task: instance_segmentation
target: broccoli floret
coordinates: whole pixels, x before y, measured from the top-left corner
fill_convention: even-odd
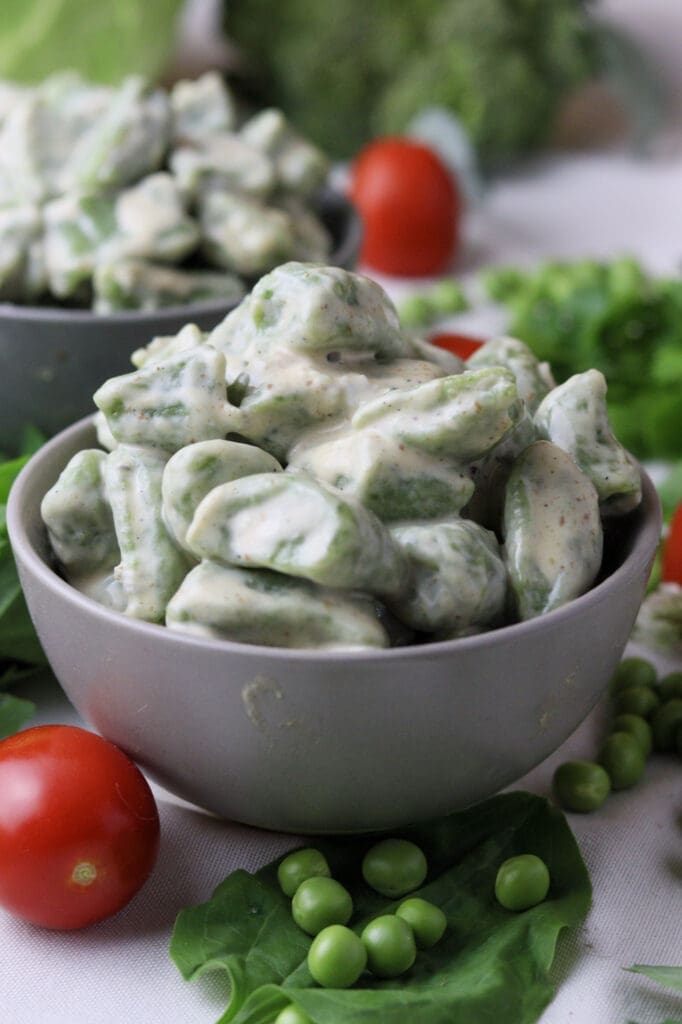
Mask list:
[[[231,38],[264,75],[264,86],[271,100],[286,110],[294,122],[336,158],[348,158],[373,135],[404,131],[414,115],[427,106],[441,105],[452,110],[468,130],[484,165],[490,167],[541,145],[547,138],[562,98],[592,75],[597,61],[587,0],[425,0],[400,5],[391,0],[337,0],[331,6],[310,0],[226,0],[226,28]]]

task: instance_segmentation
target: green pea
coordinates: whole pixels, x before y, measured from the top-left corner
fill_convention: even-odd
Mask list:
[[[341,925],[332,925],[323,929],[312,942],[307,959],[308,968],[313,979],[323,987],[338,988],[348,988],[356,982],[364,970],[367,962],[367,952],[359,936],[350,929]]]
[[[440,908],[426,900],[418,897],[411,897],[400,904],[395,913],[411,927],[414,935],[416,946],[420,949],[427,949],[436,944],[442,937],[446,929],[447,923],[446,916]]]
[[[362,873],[367,884],[384,896],[396,898],[416,889],[423,883],[427,873],[427,864],[425,856],[419,847],[407,840],[390,838],[379,842],[369,849],[365,855],[362,864]]]
[[[361,939],[367,953],[367,962],[369,969],[375,976],[383,978],[394,978],[408,970],[414,963],[416,956],[416,946],[414,934],[409,924],[399,916],[392,914],[385,914],[369,922],[362,932]]]
[[[616,716],[613,721],[611,729],[612,732],[626,732],[631,734],[637,739],[641,746],[645,757],[648,757],[651,752],[653,745],[652,730],[650,724],[641,716],[629,713],[624,713]]]
[[[311,1020],[304,1012],[292,1004],[282,1010],[275,1019],[274,1024],[312,1024]]]
[[[611,785],[609,775],[601,765],[583,760],[573,760],[562,763],[556,770],[553,777],[553,786],[556,797],[560,805],[567,810],[577,812],[588,813],[595,810],[602,805],[610,793]]]
[[[315,935],[331,924],[346,924],[352,915],[353,907],[352,899],[348,891],[335,879],[324,877],[312,877],[301,883],[294,895],[292,902],[292,915],[297,925],[310,935]]]
[[[437,312],[433,304],[428,297],[421,295],[412,295],[406,297],[400,304],[398,309],[401,325],[406,328],[428,326],[434,321]]]
[[[619,691],[616,695],[614,703],[617,714],[625,713],[638,715],[644,718],[649,718],[660,702],[656,693],[651,687],[639,686],[631,686]]]
[[[676,671],[661,678],[658,684],[658,692],[662,702],[666,702],[674,698],[682,698],[682,671]]]
[[[467,309],[468,303],[462,288],[453,280],[445,279],[436,283],[432,288],[430,293],[431,305],[440,315],[453,315],[462,312]]]
[[[645,755],[638,741],[630,732],[615,732],[607,737],[601,751],[600,760],[608,773],[614,790],[620,790],[632,787],[640,780],[644,771],[645,763]]]
[[[611,686],[614,691],[619,691],[623,689],[635,686],[644,686],[651,687],[655,685],[657,676],[656,670],[653,664],[645,659],[637,657],[632,657],[622,660],[611,678]]]
[[[543,860],[532,854],[523,854],[508,859],[502,863],[498,870],[495,883],[495,896],[501,905],[510,911],[523,911],[541,903],[547,895],[550,883],[549,871]]]
[[[675,744],[677,728],[682,725],[682,698],[674,698],[667,701],[657,708],[652,717],[651,725],[652,729],[654,746],[657,751],[666,751],[673,750]]]
[[[331,871],[325,857],[319,850],[312,848],[305,848],[294,851],[284,858],[278,866],[277,874],[280,887],[287,896],[292,897],[301,883],[312,877],[331,877]]]

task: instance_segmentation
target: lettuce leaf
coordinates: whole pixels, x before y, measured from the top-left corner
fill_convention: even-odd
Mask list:
[[[117,0],[111,3],[100,3],[89,0],[3,0],[0,33],[0,77],[26,82],[36,82],[57,70],[74,69],[93,81],[115,83],[128,74],[138,73],[153,79],[162,70],[172,51],[176,30],[176,17],[182,6],[182,0]]]
[[[30,701],[7,694],[0,694],[0,740],[16,732],[31,718],[35,711],[35,705]]]
[[[385,981],[364,974],[359,985],[347,990],[316,988],[305,963],[311,939],[294,924],[289,901],[278,887],[275,861],[253,875],[239,869],[226,878],[208,903],[182,910],[177,919],[169,952],[184,979],[192,980],[213,969],[227,972],[231,983],[230,1002],[220,1021],[238,1024],[271,1024],[281,1009],[293,1002],[317,1024],[334,1024],[347,1019],[359,1024],[408,1024],[428,1020],[430,1024],[479,1024],[485,1020],[504,1020],[506,1024],[532,1024],[554,995],[549,972],[560,930],[581,923],[591,903],[591,889],[588,874],[573,836],[562,814],[545,800],[525,792],[502,795],[432,823],[401,830],[399,834],[421,845],[429,863],[429,875],[419,894],[443,908],[449,924],[444,938],[432,949],[419,952],[415,966],[402,978]],[[494,898],[494,879],[501,861],[523,852],[534,852],[547,862],[552,880],[548,900],[527,912],[515,915],[503,909]],[[398,906],[369,889],[362,880],[359,864],[373,839],[366,837],[314,841],[328,859],[333,874],[351,891],[355,909],[351,925],[358,933],[367,921]]]
[[[631,967],[625,969],[633,973],[638,973],[647,976],[660,984],[678,991],[682,992],[682,966],[643,965],[636,964]]]
[[[29,615],[19,580],[8,536],[6,522],[6,506],[10,489],[19,472],[29,458],[28,454],[0,464],[0,688],[17,682],[26,672],[28,666],[45,666],[46,660]]]

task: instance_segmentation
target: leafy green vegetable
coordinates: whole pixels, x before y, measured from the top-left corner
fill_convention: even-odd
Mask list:
[[[52,72],[64,69],[76,70],[93,81],[114,83],[131,73],[140,73],[152,79],[161,71],[172,50],[176,32],[176,18],[183,0],[118,0],[114,3],[95,3],[85,0],[3,0],[0,34],[0,76],[24,82],[37,82]]]
[[[635,964],[632,967],[624,969],[634,973],[642,974],[663,985],[678,991],[682,992],[682,966],[668,966]]]
[[[239,870],[228,876],[208,903],[181,911],[176,923],[169,952],[186,981],[216,969],[226,971],[231,981],[230,1003],[220,1022],[239,1024],[268,1024],[292,1001],[317,1024],[337,1024],[342,1020],[406,1024],[428,1019],[429,1024],[479,1024],[484,1020],[504,1020],[506,1024],[531,1024],[554,995],[548,975],[560,929],[580,923],[590,906],[590,880],[574,839],[563,816],[548,802],[531,794],[519,792],[500,796],[438,821],[401,830],[401,837],[412,840],[426,853],[430,872],[418,895],[442,908],[448,920],[447,932],[436,946],[421,951],[410,973],[386,982],[364,974],[356,987],[344,990],[315,988],[305,961],[311,940],[294,924],[289,902],[277,882],[277,861],[252,874]],[[361,861],[372,841],[370,837],[315,842],[330,864],[333,875],[352,893],[355,911],[350,925],[358,934],[370,919],[395,909],[400,901],[388,901],[362,882]],[[548,900],[523,914],[504,911],[493,896],[497,868],[507,857],[530,852],[537,854],[547,863],[552,880]]]
[[[225,26],[228,34],[246,54],[251,69],[258,69],[261,99],[280,105],[303,131],[335,157],[348,158],[374,135],[405,131],[412,118],[426,107],[443,107],[455,113],[471,137],[484,165],[490,167],[545,144],[562,99],[593,75],[601,56],[597,41],[600,31],[589,16],[590,0],[416,0],[404,5],[390,0],[338,0],[332,5],[308,0],[225,0]]]
[[[0,688],[17,683],[32,667],[46,665],[46,660],[30,618],[17,573],[6,527],[6,507],[11,485],[30,455],[27,454],[0,464]],[[27,443],[32,446],[38,443],[38,434],[30,434]]]
[[[622,257],[606,264],[587,260],[569,263],[548,262],[525,274],[513,268],[497,268],[483,276],[489,296],[510,308],[509,332],[529,344],[539,358],[549,361],[559,381],[595,366],[607,376],[609,416],[617,438],[639,458],[679,458],[682,429],[682,404],[679,397],[682,384],[682,278],[660,279],[649,277],[635,260]]]
[[[666,521],[671,518],[676,508],[682,501],[682,461],[679,461],[670,467],[668,474],[657,487],[662,506],[664,518]]]
[[[0,740],[16,732],[31,718],[35,711],[35,706],[32,702],[6,694],[0,694]]]

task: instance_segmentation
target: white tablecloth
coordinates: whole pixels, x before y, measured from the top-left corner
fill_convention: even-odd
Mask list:
[[[160,858],[151,879],[129,906],[110,920],[80,932],[60,933],[37,929],[0,911],[0,1020],[5,1024],[164,1024],[214,1024],[226,1006],[226,985],[220,974],[189,985],[182,981],[167,953],[174,918],[182,907],[206,900],[223,877],[238,866],[253,871],[297,843],[296,839],[215,819],[180,802],[153,785],[160,809],[162,836]],[[682,769],[678,758],[656,754],[648,763],[644,780],[633,790],[615,794],[593,815],[568,815],[590,872],[594,889],[593,907],[583,927],[562,933],[552,974],[558,993],[541,1018],[541,1024],[660,1024],[670,1018],[682,1021],[682,997],[624,969],[635,963],[682,964]],[[560,750],[514,786],[548,796],[554,767],[569,757],[593,758],[605,729],[608,709],[603,701]],[[39,722],[80,721],[54,680],[47,676],[25,690],[40,705]]]
[[[194,985],[184,984],[167,954],[172,924],[180,907],[206,900],[226,874],[237,867],[253,870],[294,844],[295,840],[216,820],[176,802],[157,789],[164,835],[158,865],[148,884],[133,902],[115,918],[81,932],[60,934],[33,928],[0,912],[0,1023],[11,1024],[212,1024],[226,1006],[224,982],[207,978]],[[559,993],[542,1017],[542,1024],[660,1024],[669,1017],[682,1021],[682,997],[622,969],[634,963],[682,963],[682,793],[680,763],[671,756],[651,759],[643,782],[634,790],[613,795],[594,816],[569,816],[594,882],[594,906],[583,928],[561,936],[554,972]],[[493,188],[469,225],[460,269],[471,272],[487,260],[530,262],[548,256],[608,256],[626,251],[641,257],[654,271],[677,271],[682,251],[682,158],[645,163],[616,153],[544,163]],[[547,795],[554,765],[570,756],[594,757],[603,727],[604,708],[598,708],[561,750],[516,785]],[[30,688],[39,704],[41,721],[77,720],[54,682],[48,678]]]

